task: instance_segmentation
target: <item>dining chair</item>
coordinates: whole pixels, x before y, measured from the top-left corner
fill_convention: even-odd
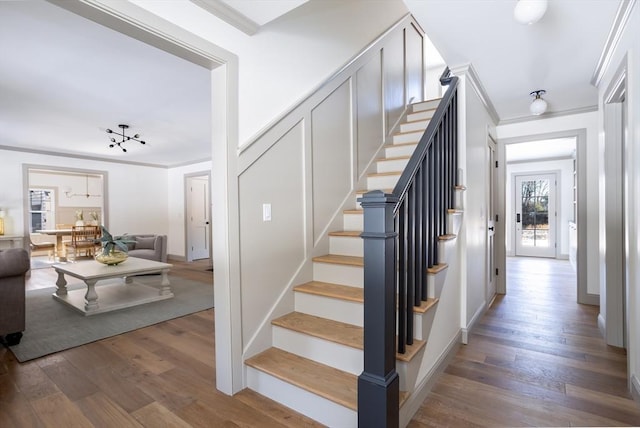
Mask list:
[[[66,249],[73,248],[73,261],[77,258],[80,252],[84,251],[85,256],[94,256],[96,248],[100,244],[95,242],[100,235],[100,228],[97,226],[72,226],[71,241],[65,244]]]
[[[47,250],[48,254],[49,260],[52,260],[53,255],[55,248],[55,242],[45,241],[47,242],[34,242],[31,235],[29,236],[31,252],[32,251],[42,251]]]

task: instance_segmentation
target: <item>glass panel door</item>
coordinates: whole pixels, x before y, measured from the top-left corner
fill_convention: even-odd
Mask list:
[[[556,173],[551,174],[529,175],[517,175],[515,181],[515,217],[516,255],[525,256],[556,257],[555,225],[556,217],[555,203]]]

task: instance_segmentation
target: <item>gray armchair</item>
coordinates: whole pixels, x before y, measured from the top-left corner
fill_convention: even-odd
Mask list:
[[[25,329],[25,274],[30,268],[30,261],[28,253],[25,249],[12,248],[7,250],[0,251],[0,341],[4,340],[5,343],[10,346],[18,344]]]

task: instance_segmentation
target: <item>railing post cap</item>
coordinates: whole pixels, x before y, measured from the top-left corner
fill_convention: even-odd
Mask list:
[[[392,194],[387,194],[380,190],[374,190],[364,194],[362,198],[358,198],[358,202],[362,204],[392,203],[397,203],[398,198]]]

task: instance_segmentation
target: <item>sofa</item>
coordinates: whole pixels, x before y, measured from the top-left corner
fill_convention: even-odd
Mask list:
[[[127,234],[122,238],[133,242],[128,244],[128,255],[131,257],[141,258],[161,262],[167,262],[167,235],[145,234]]]
[[[25,276],[30,268],[30,259],[27,250],[20,248],[12,248],[0,252],[0,340],[10,346],[17,345],[20,341],[22,337],[22,333],[25,329]]]

